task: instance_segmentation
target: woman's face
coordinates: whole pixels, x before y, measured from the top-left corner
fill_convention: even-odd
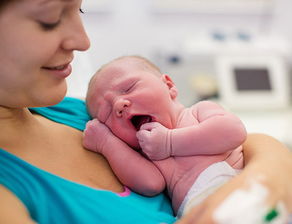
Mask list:
[[[57,103],[64,97],[67,89],[65,78],[71,73],[71,68],[70,63],[73,59],[73,51],[78,50],[83,51],[89,47],[89,42],[81,22],[80,15],[81,0],[19,0],[9,3],[0,13],[0,106],[16,108],[30,106],[45,106]]]

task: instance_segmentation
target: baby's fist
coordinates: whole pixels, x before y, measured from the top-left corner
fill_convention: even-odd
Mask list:
[[[171,130],[168,129],[159,123],[157,122],[152,122],[144,124],[143,124],[140,129],[137,133],[136,135],[139,142],[140,146],[145,154],[152,160],[161,160],[167,158],[171,155]]]
[[[104,147],[106,140],[106,139],[111,133],[111,132],[107,126],[106,126],[96,119],[94,119],[87,122],[86,127],[84,131],[83,146],[88,149],[97,152],[102,153],[103,148],[106,148]]]

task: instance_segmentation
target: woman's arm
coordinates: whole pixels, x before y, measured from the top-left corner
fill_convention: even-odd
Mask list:
[[[1,197],[0,204],[0,223],[4,223],[23,224],[35,224],[35,222],[31,220],[30,216],[27,210],[18,198],[4,187],[0,184],[0,199]]]
[[[246,166],[245,171],[246,179],[250,176],[261,176],[265,177],[262,181],[263,184],[268,187],[271,193],[269,199],[269,204],[275,204],[280,201],[283,201],[289,211],[292,212],[292,152],[284,145],[275,139],[269,136],[261,134],[251,134],[248,138],[244,145],[244,157],[246,161]]]
[[[279,202],[283,202],[287,210],[291,213],[292,211],[292,187],[291,183],[292,177],[292,154],[287,147],[275,139],[269,136],[261,134],[249,134],[247,139],[244,144],[244,155],[246,164],[244,169],[241,174],[240,174],[223,186],[215,193],[207,198],[203,203],[191,210],[190,212],[177,223],[184,224],[194,223],[199,224],[216,223],[214,220],[214,212],[224,201],[232,193],[237,190],[246,190],[252,181],[256,181],[268,189],[269,194],[266,200],[266,204],[270,209],[276,206]],[[242,214],[247,214],[248,211],[243,211]],[[230,215],[232,215],[232,211],[230,211]]]

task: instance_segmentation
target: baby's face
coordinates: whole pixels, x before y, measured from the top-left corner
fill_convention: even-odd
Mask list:
[[[103,123],[107,125],[115,135],[124,141],[132,147],[138,149],[139,145],[136,137],[136,133],[144,123],[156,121],[167,127],[171,127],[171,111],[172,99],[170,95],[168,87],[161,77],[155,75],[149,70],[142,69],[130,63],[125,63],[122,61],[117,61],[105,67],[101,72],[95,82],[94,95],[94,99],[91,106],[96,106],[96,112],[95,116]]]

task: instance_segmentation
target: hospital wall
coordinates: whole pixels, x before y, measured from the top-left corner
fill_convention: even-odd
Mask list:
[[[82,17],[91,41],[91,49],[85,53],[77,54],[74,66],[74,72],[69,81],[78,85],[70,85],[68,95],[84,96],[88,79],[99,66],[118,56],[132,54],[139,54],[147,57],[152,60],[159,63],[170,56],[183,56],[186,43],[193,38],[194,42],[199,37],[207,39],[212,32],[223,32],[230,40],[239,32],[244,32],[252,36],[260,35],[265,36],[278,35],[289,40],[292,44],[292,17],[291,12],[292,8],[292,4],[291,0],[274,0],[272,8],[255,12],[250,9],[218,12],[211,11],[195,12],[189,11],[183,12],[167,11],[151,5],[151,0],[105,0],[109,3],[105,7],[84,9],[86,13]],[[93,0],[84,0],[85,3]]]
[[[103,64],[114,58],[124,55],[141,55],[148,58],[158,65],[173,78],[178,87],[180,100],[187,106],[200,99],[193,84],[187,88],[185,83],[192,84],[193,80],[193,74],[200,74],[209,78],[216,75],[213,60],[214,55],[224,54],[227,48],[236,49],[235,53],[240,55],[242,50],[248,46],[252,49],[251,54],[255,53],[264,55],[268,52],[269,54],[281,57],[285,62],[290,72],[292,61],[292,52],[291,48],[292,42],[292,0],[263,0],[271,3],[268,7],[258,8],[254,7],[208,8],[201,11],[187,7],[183,9],[157,7],[151,0],[104,0],[94,6],[92,0],[84,0],[84,9],[85,13],[82,17],[91,42],[91,48],[86,52],[76,53],[73,73],[68,80],[68,96],[84,98],[89,80],[96,70]],[[278,110],[263,113],[259,111],[235,111],[245,122],[250,132],[263,132],[274,136],[292,146],[292,131],[289,126],[292,126],[292,111],[289,106],[288,111]],[[250,2],[258,0],[242,0],[242,2]]]

